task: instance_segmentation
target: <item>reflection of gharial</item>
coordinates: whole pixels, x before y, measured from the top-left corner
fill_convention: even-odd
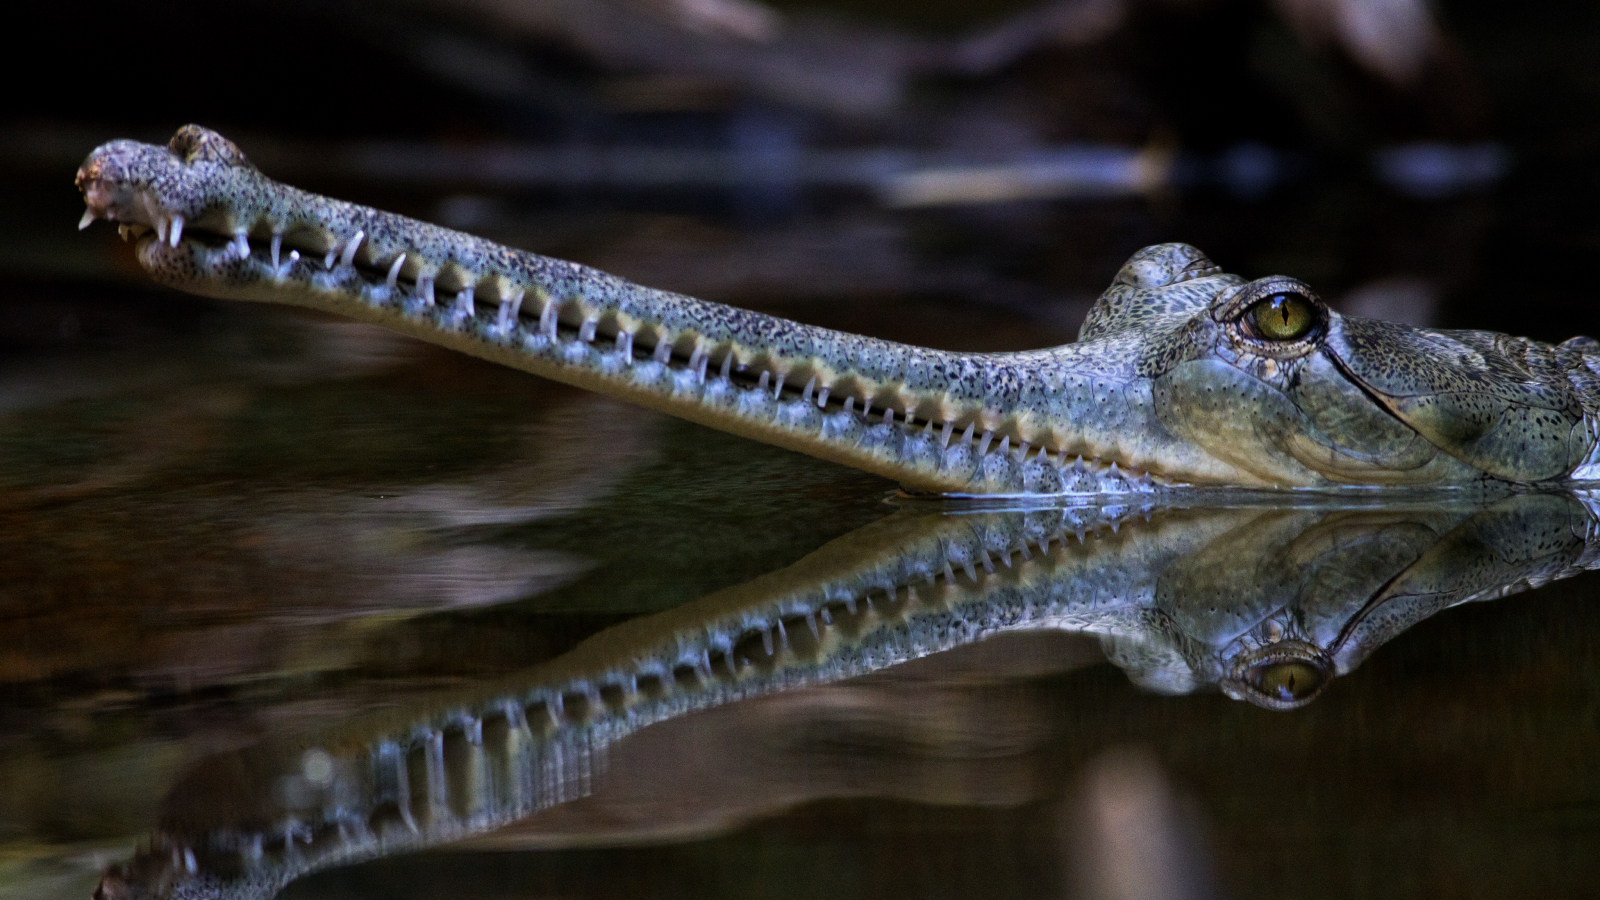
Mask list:
[[[700,423],[885,475],[914,490],[955,493],[1148,491],[1172,484],[1292,487],[1588,480],[1600,472],[1600,343],[1579,337],[1557,346],[1492,333],[1430,330],[1338,315],[1301,282],[1280,276],[1248,281],[1225,273],[1187,244],[1158,245],[1135,254],[1092,310],[1075,345],[1019,353],[981,354],[934,351],[822,329],[635,285],[582,266],[518,251],[411,219],[302,192],[266,179],[226,138],[188,125],[164,147],[117,140],[95,149],[77,175],[88,205],[83,226],[100,217],[121,223],[145,268],[162,283],[211,296],[302,305],[350,316],[541,375],[660,409]]]
[[[1587,496],[1525,494],[1494,504],[1402,508],[1252,507],[1147,511],[1101,507],[941,515],[909,509],[832,542],[791,566],[683,607],[616,626],[520,677],[294,745],[259,748],[209,762],[191,776],[187,794],[219,791],[226,820],[177,805],[147,852],[107,872],[97,898],[266,898],[309,871],[481,834],[583,793],[604,748],[647,725],[738,700],[850,677],[1008,632],[1053,629],[1099,636],[1108,656],[1138,683],[1165,693],[1184,693],[1217,684],[1226,694],[1277,710],[1302,706],[1382,644],[1416,622],[1458,602],[1497,597],[1589,569],[1600,555],[1595,512]]]

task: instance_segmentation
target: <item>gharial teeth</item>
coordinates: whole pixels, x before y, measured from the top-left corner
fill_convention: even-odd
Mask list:
[[[276,232],[271,236],[270,249],[271,262],[273,270],[277,270],[279,266],[283,235],[282,233]]]
[[[250,257],[250,248],[246,232],[236,232],[233,238],[232,245],[235,252],[241,259]]]
[[[348,267],[352,265],[357,251],[361,242],[365,235],[363,230],[357,230],[346,245],[340,259],[341,266]]]
[[[386,284],[391,293],[396,289],[399,276],[406,257],[406,253],[401,253],[393,262],[388,270],[386,278]]]
[[[95,221],[97,217],[92,209],[86,209],[78,224],[78,230],[83,230],[90,226]]]
[[[169,235],[169,247],[176,248],[180,241],[185,222],[184,218],[179,215],[174,215],[171,220]]]

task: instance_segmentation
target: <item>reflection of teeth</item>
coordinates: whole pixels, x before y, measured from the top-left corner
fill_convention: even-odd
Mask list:
[[[159,241],[166,242],[168,234],[168,223],[165,218],[158,216],[155,219],[155,225]]]
[[[184,226],[185,222],[184,217],[175,215],[171,220],[171,224],[169,238],[169,246],[174,248],[179,244]]]
[[[270,249],[272,267],[275,272],[279,268],[280,256],[283,235],[280,233],[274,233],[271,238]]]
[[[244,232],[239,232],[234,235],[232,245],[235,252],[242,259],[250,257],[250,249],[247,236]]]
[[[131,240],[133,236],[133,229],[130,225],[118,225],[118,233],[120,238],[125,242]]]
[[[539,327],[541,332],[552,338],[555,336],[557,324],[556,317],[556,304],[553,299],[547,301],[541,313]]]
[[[502,299],[497,316],[496,328],[502,331],[508,330],[517,318],[526,292],[519,288],[511,297]]]
[[[332,271],[338,250],[338,245],[336,244],[328,251],[324,260],[324,269]]]
[[[80,231],[85,229],[96,220],[96,216],[92,209],[86,209],[78,224],[78,228]]]

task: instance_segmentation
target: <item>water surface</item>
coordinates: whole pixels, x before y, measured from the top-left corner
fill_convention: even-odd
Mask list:
[[[1580,890],[1596,822],[1596,647],[1586,505],[1565,497],[1372,507],[1055,508],[989,513],[893,500],[891,484],[352,326],[281,311],[188,303],[205,327],[153,328],[150,340],[33,356],[8,367],[0,445],[5,553],[4,870],[7,897],[88,896],[106,867],[132,858],[141,839],[219,859],[207,833],[316,825],[272,773],[304,774],[304,750],[401,736],[425,712],[513,693],[537,712],[556,690],[581,705],[582,641],[650,641],[788,597],[773,615],[750,611],[705,674],[678,674],[711,708],[609,732],[566,705],[545,739],[581,732],[590,760],[552,772],[510,827],[296,880],[287,897],[464,896],[1109,896],[1143,883],[1147,896],[1250,896],[1280,892],[1396,896]],[[1288,640],[1326,649],[1331,668],[1304,708],[1274,712],[1226,696],[1229,661]],[[827,644],[861,623],[886,566],[910,567],[940,528],[995,551],[989,565],[942,537],[944,601],[902,597],[885,645]],[[1080,604],[1027,630],[973,642],[979,623],[1047,595]],[[752,635],[784,619],[804,677],[759,681],[782,668]],[[810,645],[799,596],[834,597],[821,644]],[[948,650],[885,669],[886,647],[912,654]],[[865,585],[857,614],[844,611],[844,583]],[[997,552],[1031,534],[1030,560]],[[378,832],[408,825],[361,813]]]

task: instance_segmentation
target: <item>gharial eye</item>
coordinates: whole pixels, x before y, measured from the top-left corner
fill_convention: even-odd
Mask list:
[[[1246,313],[1257,336],[1270,341],[1286,341],[1297,340],[1306,336],[1317,323],[1316,307],[1313,302],[1303,294],[1292,292],[1281,292],[1270,295],[1252,305]]]
[[[1260,666],[1249,673],[1249,679],[1256,690],[1272,700],[1290,702],[1303,700],[1319,690],[1325,679],[1323,672],[1315,666],[1303,661],[1283,661]]]

